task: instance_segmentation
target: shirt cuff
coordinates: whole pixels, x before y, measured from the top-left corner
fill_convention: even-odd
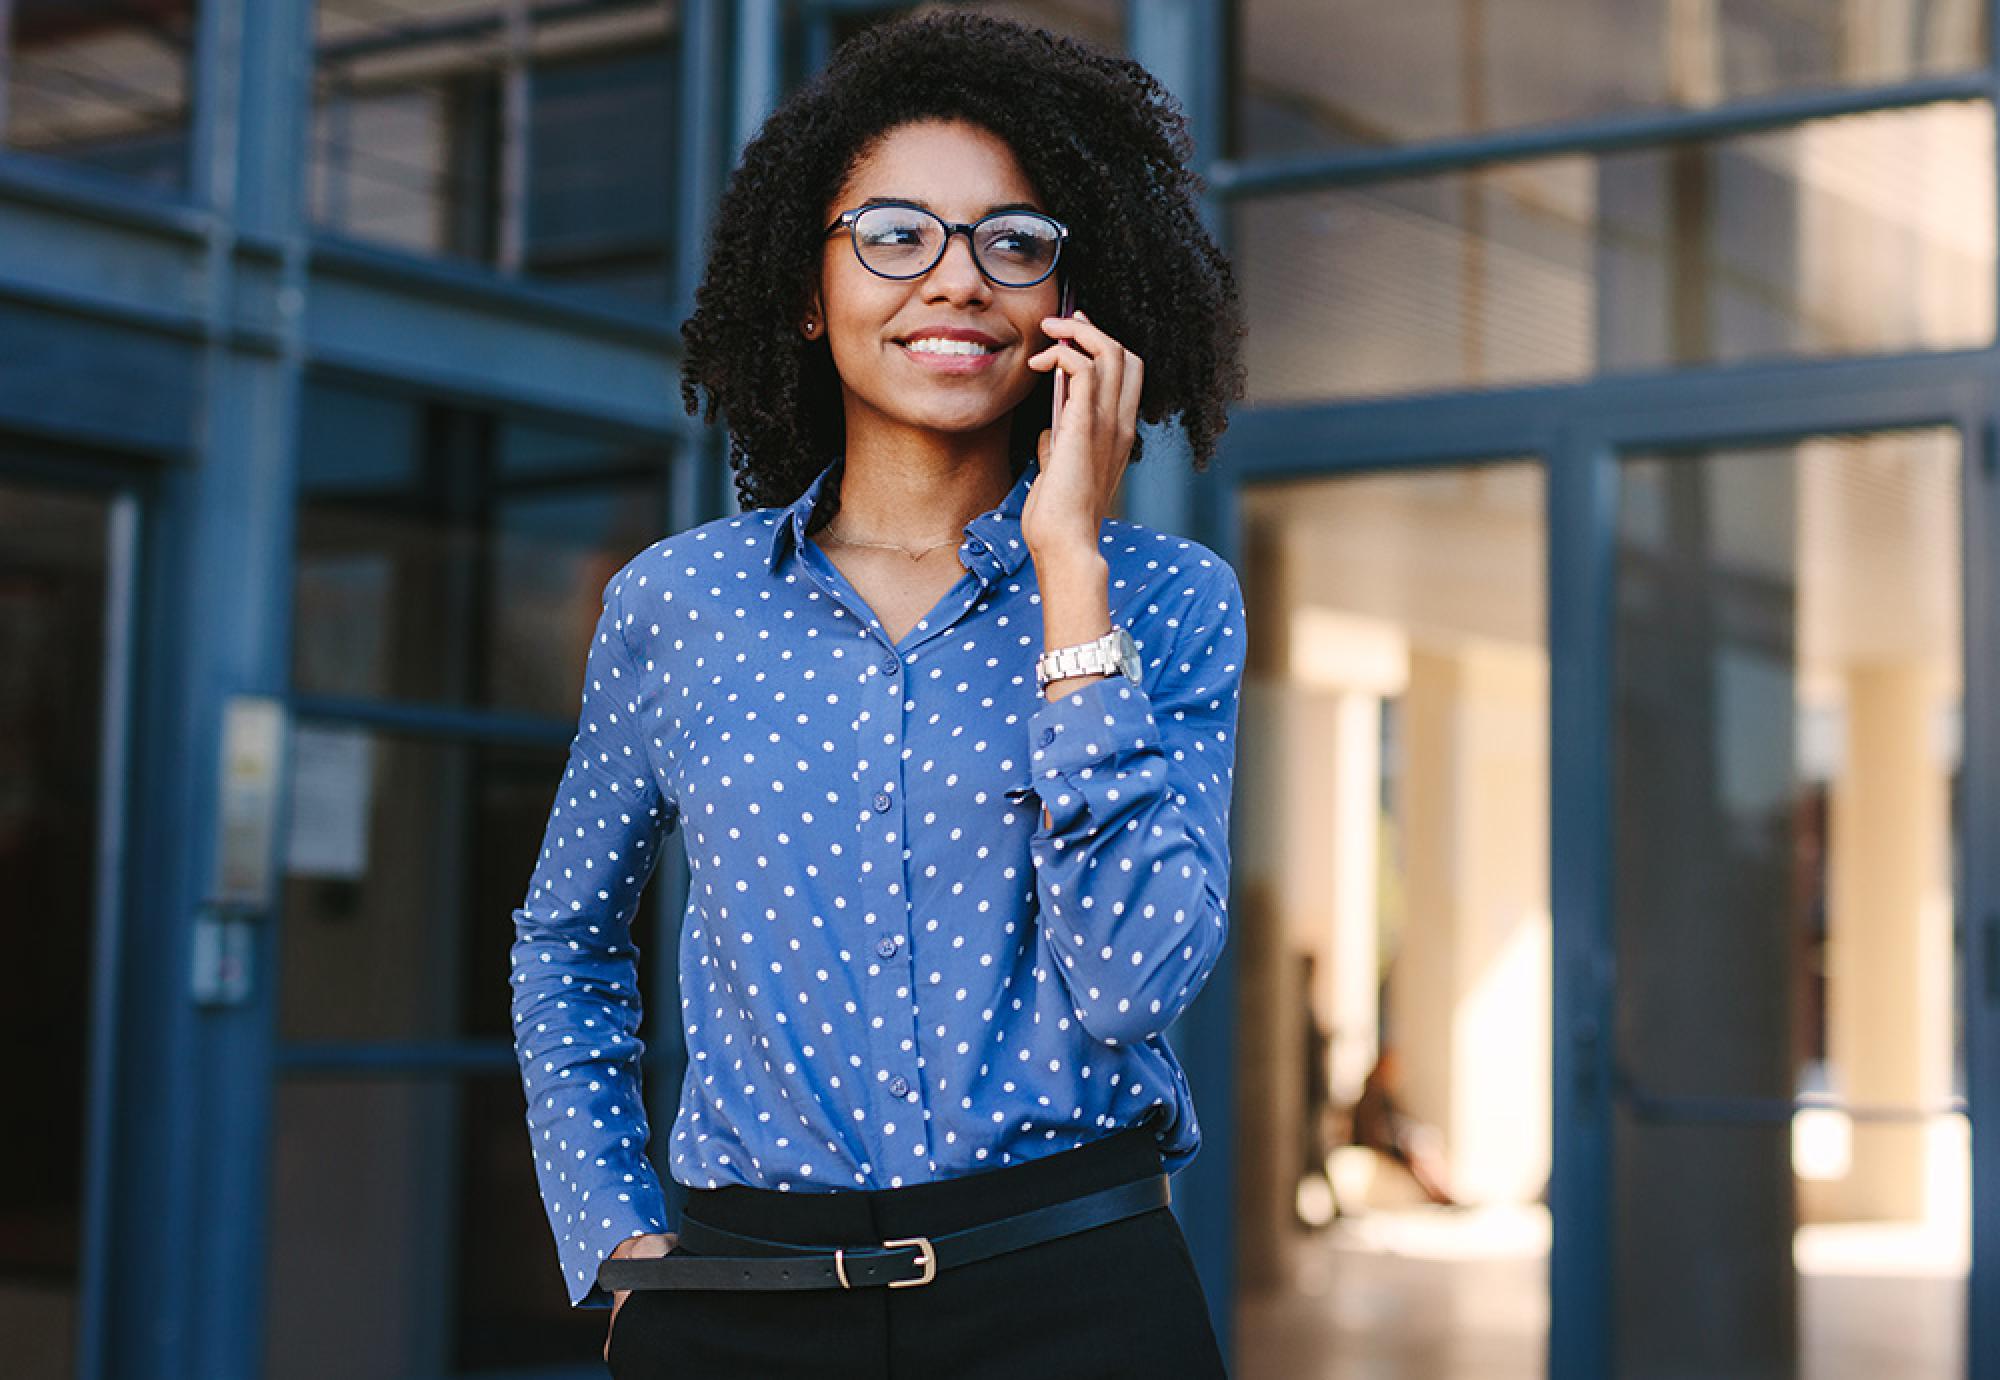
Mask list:
[[[634,1185],[631,1191],[631,1201],[620,1201],[614,1191],[608,1204],[599,1205],[594,1194],[592,1202],[585,1205],[586,1220],[579,1228],[574,1239],[573,1266],[566,1272],[573,1307],[610,1308],[614,1301],[611,1293],[596,1282],[596,1271],[613,1249],[635,1235],[663,1233],[668,1230],[663,1198],[655,1194],[641,1194]]]
[[[1128,807],[1146,785],[1158,786],[1158,782],[1134,781],[1134,771],[1152,778],[1159,765],[1141,766],[1141,759],[1158,759],[1160,736],[1145,689],[1119,674],[1089,682],[1038,709],[1029,719],[1031,785],[1007,789],[1006,794],[1017,801],[1037,794],[1049,813],[1048,831],[1059,836],[1072,832],[1087,818],[1107,819]]]

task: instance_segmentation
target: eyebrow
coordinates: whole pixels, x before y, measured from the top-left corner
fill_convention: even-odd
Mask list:
[[[860,204],[867,206],[882,204],[903,204],[912,205],[936,214],[941,214],[920,198],[903,196],[899,197],[877,195],[867,198]],[[1024,202],[1012,202],[990,206],[981,216],[1008,211],[1022,211],[1046,214],[1040,207]]]

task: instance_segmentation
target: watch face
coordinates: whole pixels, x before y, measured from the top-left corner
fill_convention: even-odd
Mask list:
[[[1121,628],[1116,630],[1116,639],[1115,650],[1122,674],[1136,685],[1141,683],[1142,673],[1142,665],[1135,642],[1128,630]]]

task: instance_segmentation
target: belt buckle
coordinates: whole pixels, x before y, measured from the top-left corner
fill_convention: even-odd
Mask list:
[[[927,1237],[919,1237],[888,1240],[882,1243],[883,1249],[891,1249],[902,1246],[916,1246],[920,1248],[917,1259],[924,1267],[923,1274],[918,1278],[887,1282],[889,1288],[913,1287],[929,1283],[936,1277],[936,1260],[935,1249]],[[846,1275],[844,1265],[844,1248],[836,1248],[835,1253],[836,1274],[843,1289],[849,1289],[853,1287]]]
[[[882,1243],[885,1249],[908,1245],[920,1247],[918,1259],[924,1267],[922,1275],[918,1278],[887,1282],[890,1288],[912,1287],[929,1283],[936,1277],[936,1259],[935,1250],[928,1238],[919,1236],[912,1238],[889,1240]]]

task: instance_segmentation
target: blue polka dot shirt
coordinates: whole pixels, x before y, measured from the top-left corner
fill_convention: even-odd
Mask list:
[[[1002,504],[965,525],[959,582],[896,644],[806,529],[842,462],[834,460],[791,507],[757,509],[676,533],[643,551],[609,579],[586,666],[580,719],[523,905],[513,913],[512,1017],[538,1183],[573,1306],[609,1307],[596,1267],[623,1238],[669,1229],[639,1087],[641,1003],[632,920],[668,835],[680,834],[690,883],[678,954],[688,1066],[662,1162],[681,1184],[811,1192],[891,1188],[1038,1159],[1147,1121],[1171,1172],[1193,1159],[1201,1136],[1188,1084],[1163,1033],[1200,992],[1225,946],[1234,737],[1246,638],[1239,582],[1230,566],[1202,544],[1113,518],[1100,529],[1114,622],[1129,628],[1142,653],[1143,684],[1110,675],[1046,701],[1032,669],[1044,642],[1037,580],[1019,517],[1039,465],[1031,460]]]

